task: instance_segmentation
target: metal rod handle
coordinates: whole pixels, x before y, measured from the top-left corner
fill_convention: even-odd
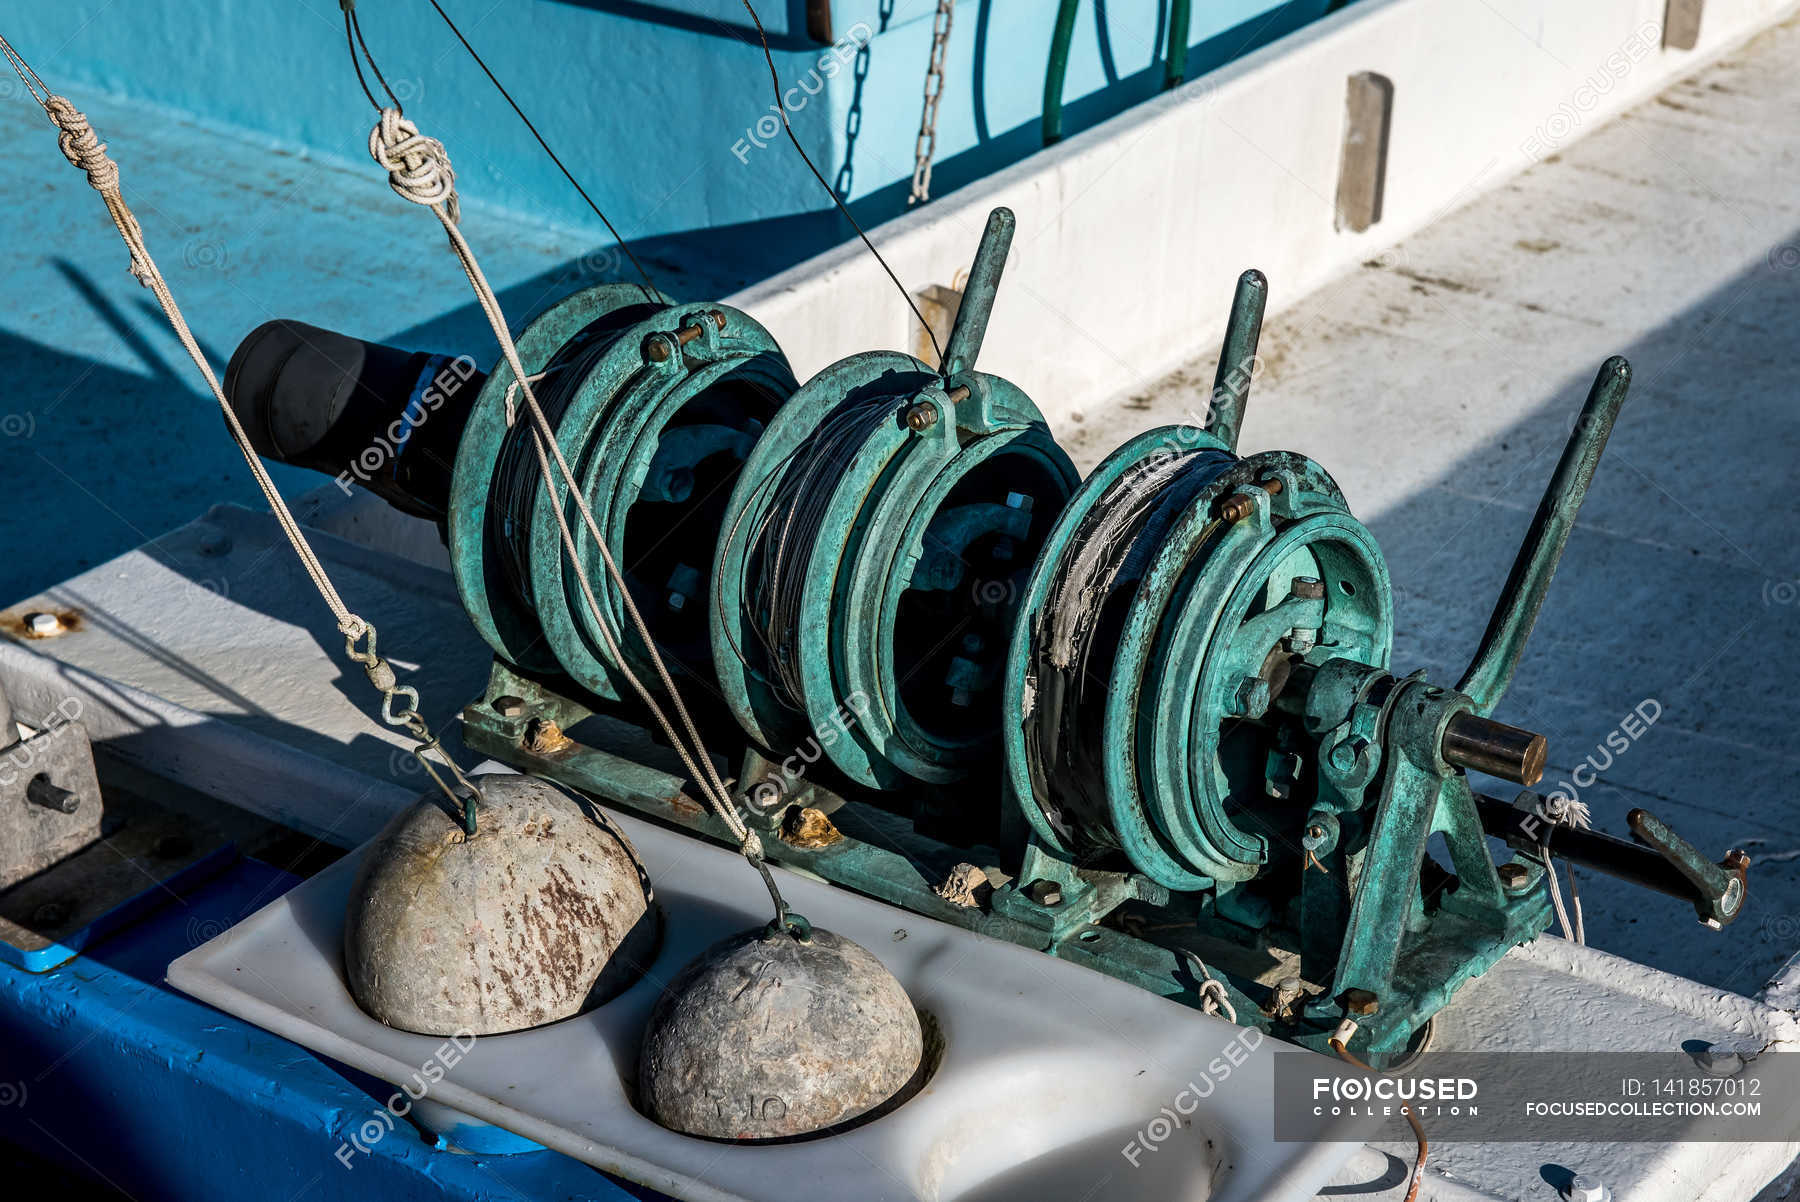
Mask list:
[[[1539,506],[1484,633],[1481,646],[1457,688],[1471,698],[1482,715],[1490,713],[1508,687],[1541,608],[1576,517],[1627,392],[1632,369],[1624,358],[1615,355],[1602,365]]]
[[[960,307],[944,355],[941,374],[948,380],[973,368],[982,344],[1016,226],[1015,214],[1009,208],[998,207],[992,210],[972,264]]]
[[[1255,268],[1241,274],[1238,280],[1217,368],[1206,429],[1235,453],[1253,377],[1266,303],[1268,287],[1266,277]]]

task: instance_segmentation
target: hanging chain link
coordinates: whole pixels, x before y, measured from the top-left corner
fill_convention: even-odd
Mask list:
[[[908,205],[922,203],[928,200],[937,138],[936,126],[939,106],[944,86],[944,63],[954,15],[954,0],[939,0],[934,19],[932,49],[924,86],[921,122],[916,144],[916,162]]]

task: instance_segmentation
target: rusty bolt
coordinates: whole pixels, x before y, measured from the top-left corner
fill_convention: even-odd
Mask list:
[[[1526,888],[1530,881],[1530,872],[1527,866],[1517,861],[1511,861],[1497,866],[1499,878],[1503,887],[1513,892]]]
[[[1304,600],[1314,600],[1323,599],[1325,595],[1325,587],[1322,581],[1316,578],[1302,576],[1293,578],[1290,588],[1291,594],[1294,598]]]
[[[1231,522],[1241,521],[1249,517],[1254,511],[1254,504],[1250,497],[1241,493],[1234,494],[1221,504],[1220,515],[1224,520]],[[1284,486],[1278,476],[1256,482],[1258,486],[1271,497],[1280,494]]]
[[[1363,989],[1349,989],[1345,995],[1345,1004],[1351,1015],[1366,1016],[1376,1013],[1379,1008],[1379,999],[1373,992]]]
[[[1048,908],[1060,905],[1063,899],[1062,889],[1055,881],[1045,878],[1040,878],[1027,885],[1025,892],[1027,897],[1035,903]]]
[[[921,401],[911,406],[906,412],[905,419],[907,427],[915,432],[923,432],[933,427],[938,420],[937,407],[928,402]]]
[[[515,718],[521,716],[525,711],[525,701],[520,697],[515,695],[507,694],[495,697],[491,703],[492,707],[497,714],[506,718]]]

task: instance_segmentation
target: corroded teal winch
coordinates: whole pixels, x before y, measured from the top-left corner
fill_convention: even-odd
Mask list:
[[[826,368],[787,402],[753,449],[731,498],[715,565],[713,647],[724,695],[746,733],[779,758],[795,747],[815,747],[854,785],[884,789],[957,780],[992,759],[1013,606],[1038,549],[1080,477],[1028,396],[1007,380],[974,369],[1012,234],[1013,214],[999,209],[990,219],[939,371],[900,352],[862,352]],[[791,785],[777,775],[768,780],[784,796]]]
[[[1471,771],[1530,787],[1544,770],[1545,739],[1494,719],[1626,391],[1630,369],[1618,358],[1601,368],[1472,664],[1454,689],[1390,671],[1394,597],[1380,548],[1321,465],[1290,451],[1239,456],[1236,446],[1254,366],[1267,283],[1254,271],[1240,279],[1207,417],[1138,435],[1081,482],[1030,399],[1004,379],[974,369],[1013,227],[1004,209],[989,220],[940,369],[889,351],[851,355],[799,388],[767,331],[728,305],[674,305],[642,290],[607,286],[572,295],[533,322],[518,345],[541,403],[714,755],[740,766],[735,790],[769,857],[899,906],[1063,956],[1202,1007],[1228,999],[1239,1020],[1321,1048],[1349,1016],[1361,1050],[1391,1054],[1418,1043],[1454,990],[1549,923],[1553,854],[1686,900],[1714,927],[1742,913],[1747,858],[1712,862],[1641,810],[1630,817],[1636,844],[1584,829],[1529,790],[1510,803],[1476,795]],[[277,323],[246,339],[228,374],[234,402],[263,452],[331,471],[367,462],[366,442],[399,428],[393,460],[356,477],[410,512],[441,518],[466,607],[496,656],[488,691],[465,711],[464,742],[527,770],[717,839],[727,834],[645,737],[619,732],[639,717],[585,609],[524,421],[509,421],[513,377],[498,367],[472,404],[442,401],[453,380],[475,381],[445,361]],[[647,675],[606,572],[590,570],[635,674]],[[571,510],[561,513],[585,556],[597,555]],[[1516,853],[1497,863],[1490,835]]]
[[[673,305],[632,286],[608,284],[576,292],[535,319],[516,342],[522,363],[537,378],[534,387],[663,655],[676,676],[710,688],[714,673],[706,621],[713,547],[728,491],[768,421],[798,385],[769,332],[728,305]],[[556,502],[543,486],[529,421],[517,419],[513,370],[502,360],[487,378],[469,415],[451,477],[447,540],[461,598],[478,630],[500,658],[524,671],[568,676],[595,696],[615,701],[627,695],[562,548]],[[562,515],[582,551],[602,610],[621,636],[633,672],[654,680],[643,646],[572,502],[564,501]]]

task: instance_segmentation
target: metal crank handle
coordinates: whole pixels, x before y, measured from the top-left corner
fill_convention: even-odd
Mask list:
[[[1648,811],[1638,808],[1628,812],[1627,822],[1635,836],[1660,854],[1691,884],[1696,911],[1702,923],[1716,930],[1735,919],[1742,912],[1747,893],[1747,871],[1751,860],[1743,850],[1730,849],[1721,862],[1715,863]]]
[[[1748,855],[1738,850],[1728,851],[1722,863],[1712,864],[1700,852],[1644,810],[1633,810],[1627,819],[1641,843],[1578,827],[1550,824],[1538,814],[1539,795],[1527,791],[1514,804],[1481,794],[1475,798],[1483,829],[1515,850],[1535,854],[1547,846],[1552,854],[1571,863],[1692,904],[1702,922],[1717,930],[1741,914],[1747,894]]]

